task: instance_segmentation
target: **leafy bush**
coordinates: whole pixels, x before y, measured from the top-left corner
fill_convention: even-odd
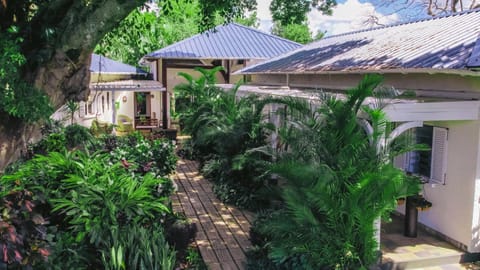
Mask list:
[[[23,269],[23,267],[31,267],[40,263],[46,260],[50,253],[49,248],[49,239],[46,226],[48,222],[43,217],[38,210],[38,205],[43,203],[28,190],[19,190],[17,191],[12,191],[5,195],[0,202],[0,249],[2,252],[0,258],[0,264],[8,264],[10,269]]]
[[[134,133],[134,134],[119,138],[115,142],[116,146],[111,153],[113,162],[117,162],[124,161],[124,164],[129,164],[128,167],[137,165],[136,170],[137,171],[142,173],[153,172],[159,175],[164,176],[172,173],[175,169],[177,159],[175,155],[173,143],[171,141],[164,139],[150,141],[146,139],[138,133]]]
[[[73,124],[66,127],[65,128],[64,132],[67,143],[68,148],[73,148],[77,146],[84,145],[91,142],[94,139],[88,129],[84,127],[77,124]]]
[[[62,152],[66,151],[66,140],[65,135],[62,131],[62,133],[52,133],[46,136],[41,140],[37,143],[30,146],[30,151],[32,152],[32,156],[38,154],[46,154],[50,152]]]
[[[111,238],[110,249],[102,251],[102,258],[104,269],[135,269],[172,270],[175,266],[175,251],[169,246],[164,237],[163,228],[157,224],[147,227],[143,227],[136,224],[132,224],[120,230],[116,230],[112,231],[113,236]]]
[[[264,208],[268,198],[261,195],[269,194],[263,191],[268,187],[269,172],[268,167],[272,156],[266,150],[268,137],[273,126],[264,119],[263,110],[266,105],[275,101],[282,102],[282,100],[271,98],[262,98],[253,95],[239,99],[235,96],[239,85],[228,92],[213,86],[215,70],[207,71],[198,69],[204,76],[194,80],[189,74],[181,74],[188,82],[177,87],[179,102],[177,107],[181,122],[184,126],[184,131],[191,133],[191,146],[204,166],[203,171],[206,176],[214,182],[217,195],[227,202],[251,209]]]
[[[113,130],[114,126],[115,125],[105,122],[101,122],[96,119],[94,120],[93,120],[91,124],[90,131],[94,136],[107,135],[111,134]]]
[[[409,177],[391,164],[390,145],[382,144],[384,138],[388,138],[388,128],[381,109],[372,109],[363,105],[364,100],[373,94],[373,90],[382,80],[376,76],[366,76],[357,87],[348,92],[346,101],[325,96],[321,107],[314,113],[289,118],[293,121],[284,128],[290,131],[280,133],[290,135],[282,138],[284,145],[288,145],[287,151],[282,153],[280,161],[271,168],[273,172],[279,175],[284,183],[281,192],[284,206],[258,225],[257,231],[267,240],[268,257],[276,264],[294,266],[299,269],[366,269],[374,263],[377,255],[378,244],[374,238],[374,221],[387,214],[395,208],[397,198],[418,192],[418,182],[415,178]],[[358,122],[357,115],[361,112],[368,117],[375,132],[369,136]]]
[[[172,181],[166,178],[162,178],[150,173],[140,174],[133,174],[120,162],[113,162],[110,154],[98,152],[94,154],[89,154],[78,150],[71,152],[53,152],[46,156],[38,156],[28,161],[15,172],[1,177],[1,187],[4,192],[17,188],[27,188],[37,194],[42,194],[45,205],[40,211],[43,215],[48,216],[54,235],[53,241],[57,244],[52,248],[52,256],[46,264],[37,267],[40,269],[97,269],[103,264],[98,256],[98,252],[106,254],[118,246],[113,246],[116,235],[112,233],[116,230],[123,233],[129,228],[151,228],[155,226],[166,227],[165,222],[170,215],[169,202],[169,196],[172,190]],[[157,257],[156,261],[170,262],[169,258]],[[123,246],[123,251],[134,250],[127,246]],[[144,243],[136,243],[140,246]]]

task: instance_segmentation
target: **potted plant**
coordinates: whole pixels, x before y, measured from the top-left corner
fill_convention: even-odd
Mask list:
[[[428,210],[428,209],[432,207],[432,203],[427,200],[421,195],[415,195],[417,196],[413,196],[412,200],[413,200],[412,202],[417,209],[417,210],[422,211]]]

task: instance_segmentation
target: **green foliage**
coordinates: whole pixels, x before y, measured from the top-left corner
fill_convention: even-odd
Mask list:
[[[200,6],[197,0],[192,1],[186,0],[181,0],[177,1],[168,1],[164,2],[167,8],[163,10],[164,14],[157,14],[153,12],[142,12],[138,9],[134,10],[127,18],[123,20],[117,28],[106,35],[95,49],[95,52],[125,63],[136,66],[138,65],[138,60],[145,55],[151,52],[184,39],[200,32],[199,25],[201,21],[201,17]]]
[[[96,119],[94,119],[91,124],[90,131],[94,136],[107,135],[112,133],[113,129],[114,126],[111,124],[107,122],[101,122]]]
[[[20,190],[16,191],[12,191],[5,195],[0,202],[0,250],[2,250],[2,256],[0,256],[0,266],[3,264],[9,264],[9,269],[23,269],[23,267],[31,267],[47,259],[50,253],[49,248],[49,244],[46,226],[47,222],[39,211],[39,205],[43,204],[38,197],[33,195],[33,193],[27,190]]]
[[[313,41],[312,35],[306,23],[299,24],[295,24],[291,23],[293,24],[282,25],[276,24],[272,30],[273,35],[274,34],[282,37],[302,44],[306,44],[312,41]]]
[[[191,247],[187,251],[186,260],[188,265],[188,269],[203,270],[208,270],[208,267],[203,260],[198,250]]]
[[[41,210],[42,214],[49,217],[52,226],[48,228],[55,234],[52,255],[47,264],[42,266],[46,269],[97,269],[102,263],[96,252],[106,254],[114,248],[118,251],[117,239],[128,241],[123,237],[143,228],[152,234],[152,241],[161,239],[156,234],[163,232],[157,229],[153,233],[152,228],[164,227],[167,218],[170,214],[168,196],[173,192],[171,188],[167,190],[163,186],[171,186],[171,180],[148,173],[141,175],[133,174],[120,162],[113,162],[111,154],[98,152],[92,155],[79,151],[61,153],[53,152],[46,156],[38,156],[27,162],[14,173],[2,176],[0,180],[2,191],[29,189],[35,194],[41,194],[41,198],[45,205]],[[157,267],[167,262],[174,263],[172,253],[168,248],[158,249],[152,244],[136,242],[136,246],[121,246],[126,254],[137,253],[145,263],[149,260],[155,262]],[[135,249],[149,244],[155,256],[154,259],[146,248],[143,254]],[[142,231],[144,240],[146,231]],[[168,252],[163,255],[157,252]],[[169,257],[157,257],[160,255]]]
[[[239,24],[255,28],[258,28],[259,26],[259,19],[257,15],[257,11],[253,12],[247,16],[238,17],[234,19],[235,22]]]
[[[102,259],[105,269],[113,270],[120,269],[141,269],[164,270],[172,270],[175,266],[175,251],[170,248],[164,237],[163,228],[153,223],[153,227],[143,227],[136,225],[131,225],[121,230],[116,230],[112,231],[113,236],[112,239],[111,249],[107,252],[102,252]]]
[[[235,98],[238,86],[229,91],[225,91],[212,85],[214,81],[213,71],[199,70],[206,75],[198,79],[193,79],[190,75],[182,74],[188,82],[176,88],[182,106],[177,106],[177,111],[180,116],[180,122],[184,125],[183,130],[191,133],[192,145],[204,164],[203,172],[206,176],[214,181],[216,194],[225,201],[245,208],[256,209],[268,202],[268,196],[264,196],[264,190],[268,185],[269,172],[267,168],[270,161],[270,156],[268,152],[263,151],[270,131],[272,127],[264,118],[262,111],[266,105],[274,101],[274,99],[262,99],[257,96],[250,96],[239,99]]]
[[[62,152],[66,151],[66,140],[65,135],[62,131],[62,133],[53,133],[49,134],[43,138],[39,142],[35,144],[30,146],[31,150],[33,154],[45,154],[51,152]]]
[[[19,118],[29,122],[33,122],[42,119],[46,119],[53,111],[47,96],[39,90],[28,84],[21,78],[22,71],[22,67],[26,62],[26,58],[21,52],[21,45],[23,41],[18,35],[16,27],[11,27],[8,32],[0,34],[0,110],[13,117]]]
[[[73,124],[68,126],[66,126],[64,131],[66,142],[67,147],[72,148],[73,148],[80,145],[84,145],[91,142],[93,139],[92,135],[88,129],[84,127],[77,124]]]
[[[384,113],[378,108],[373,109],[363,105],[365,99],[374,94],[373,90],[380,84],[381,78],[377,76],[366,76],[355,89],[348,91],[346,100],[340,100],[324,94],[321,106],[315,112],[304,114],[291,114],[288,122],[280,133],[284,146],[287,150],[278,157],[281,161],[273,166],[272,170],[285,182],[281,192],[284,206],[258,225],[258,229],[268,240],[268,254],[275,264],[302,263],[301,269],[366,269],[374,262],[378,245],[374,238],[374,221],[395,209],[397,198],[418,192],[418,180],[407,176],[401,171],[393,166],[389,145],[384,143],[384,138],[389,136]],[[358,117],[360,113],[367,116],[373,128],[373,134],[369,137],[359,123]],[[309,104],[302,101],[293,104],[296,109],[309,108]]]
[[[122,162],[127,167],[141,173],[153,172],[154,173],[161,176],[166,176],[173,172],[175,169],[177,159],[175,155],[173,143],[166,139],[147,140],[140,133],[134,133],[124,137],[118,137],[116,143],[116,147],[111,151],[112,162]]]
[[[273,0],[270,5],[270,9],[274,22],[280,23],[281,25],[298,24],[304,24],[307,20],[307,14],[310,10],[312,6],[313,7],[323,12],[323,14],[331,14],[333,8],[336,4],[336,0],[313,0],[315,1],[307,0]]]
[[[86,164],[83,175],[72,175],[62,180],[62,188],[69,190],[60,198],[52,199],[53,211],[63,215],[70,225],[68,229],[77,236],[76,241],[81,242],[86,236],[90,243],[98,247],[109,247],[110,232],[115,228],[124,226],[128,224],[151,224],[156,217],[164,215],[170,211],[165,205],[167,198],[156,198],[156,187],[170,180],[155,177],[150,174],[145,175],[140,181],[124,173],[124,168],[119,164],[109,167],[97,158]],[[103,167],[103,173],[97,169]]]
[[[76,113],[79,109],[79,103],[73,100],[67,100],[66,104],[63,106],[62,111],[66,113],[67,113],[68,119],[70,119],[70,124],[73,125],[75,118],[74,120],[75,111]]]

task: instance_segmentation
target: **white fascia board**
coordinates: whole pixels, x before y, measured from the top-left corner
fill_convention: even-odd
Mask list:
[[[450,102],[406,103],[400,103],[390,104],[383,109],[386,114],[388,120],[392,122],[423,121],[446,121],[469,120],[476,120],[480,119],[480,101],[454,101]]]

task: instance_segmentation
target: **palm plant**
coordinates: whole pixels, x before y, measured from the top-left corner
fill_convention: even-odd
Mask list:
[[[183,103],[190,109],[182,111],[184,130],[191,132],[193,148],[197,151],[200,160],[204,165],[204,173],[216,183],[215,188],[216,193],[225,201],[249,208],[257,208],[263,203],[269,199],[259,195],[264,187],[269,174],[270,155],[266,151],[257,151],[267,145],[268,134],[274,127],[265,118],[263,111],[266,105],[276,101],[283,102],[279,99],[269,98],[262,98],[253,95],[241,98],[237,98],[238,85],[227,91],[211,85],[214,81],[214,71],[203,71],[204,77],[195,80],[184,74],[189,83],[177,89],[187,103]]]
[[[348,92],[345,100],[326,95],[321,96],[321,105],[319,109],[310,113],[290,116],[291,121],[280,133],[287,151],[281,152],[280,161],[271,170],[281,176],[286,183],[282,190],[284,207],[259,227],[270,240],[269,256],[279,264],[287,264],[292,261],[301,261],[303,269],[366,269],[374,262],[378,245],[374,238],[374,221],[395,208],[396,198],[418,192],[418,182],[393,166],[391,162],[392,156],[384,138],[388,138],[388,125],[384,114],[380,108],[369,108],[363,105],[366,98],[374,95],[374,90],[383,80],[378,76],[365,76],[358,86]],[[371,122],[373,133],[368,135],[358,121],[361,112]],[[307,103],[300,101],[294,103],[299,108],[306,108]]]
[[[73,100],[68,100],[64,106],[63,110],[68,114],[68,117],[66,118],[70,119],[70,124],[73,124],[74,122],[74,115],[79,109],[79,103]]]
[[[190,133],[192,132],[191,127],[191,120],[192,116],[198,109],[201,105],[215,97],[218,92],[218,88],[214,86],[216,82],[215,74],[223,69],[223,67],[216,67],[210,70],[199,68],[194,69],[202,75],[196,79],[191,75],[187,73],[180,72],[179,75],[185,79],[186,83],[179,84],[174,88],[175,92],[175,116],[178,117],[182,130],[185,129],[185,132]]]

